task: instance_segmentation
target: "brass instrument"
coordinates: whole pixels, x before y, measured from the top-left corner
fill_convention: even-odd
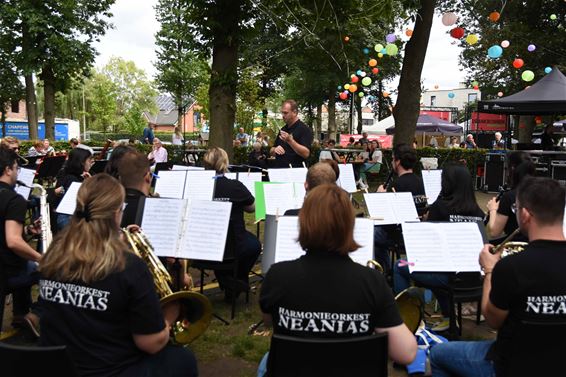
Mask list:
[[[173,301],[177,301],[180,305],[180,315],[176,322],[172,325],[171,332],[171,337],[174,342],[178,344],[187,344],[191,342],[201,335],[208,327],[212,318],[212,306],[209,300],[204,295],[195,292],[185,291],[172,292],[170,285],[172,282],[171,276],[161,262],[156,256],[153,248],[146,236],[141,231],[131,232],[126,229],[122,230],[133,252],[146,262],[154,280],[155,287],[160,298],[160,302],[162,306]]]
[[[44,254],[46,252],[53,238],[50,221],[51,221],[49,204],[47,202],[47,192],[43,186],[38,184],[34,184],[30,187],[21,181],[17,180],[17,185],[40,190],[40,207],[41,229],[41,240],[40,240],[42,248],[41,249]]]
[[[381,273],[383,274],[384,272],[384,270],[380,263],[374,260],[368,260],[368,263],[367,261],[366,266],[377,270]]]
[[[501,252],[501,259],[510,255],[516,254],[524,250],[524,249],[528,244],[527,242],[513,241],[509,241],[512,239],[521,231],[518,227],[514,232],[513,232],[503,241],[496,247],[489,251],[494,254]]]

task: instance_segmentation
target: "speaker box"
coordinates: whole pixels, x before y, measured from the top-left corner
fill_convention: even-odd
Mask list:
[[[555,161],[551,161],[551,177],[556,180],[559,181],[562,186],[566,186],[566,161],[557,160]]]
[[[492,154],[488,153],[485,160],[484,171],[483,190],[489,192],[499,192],[501,187],[505,184],[505,159],[506,155],[503,153],[498,153]]]

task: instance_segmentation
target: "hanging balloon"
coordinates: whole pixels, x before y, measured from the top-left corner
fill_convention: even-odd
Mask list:
[[[527,48],[528,51],[531,52],[535,51],[536,50],[536,46],[534,44],[530,44]]]
[[[464,36],[465,32],[464,28],[458,27],[457,27],[450,30],[450,34],[453,38],[457,39],[461,39]]]
[[[380,53],[385,54],[386,54],[386,48],[383,48],[380,52]]]
[[[448,26],[455,24],[458,19],[458,17],[455,13],[451,12],[443,14],[442,19],[442,21],[443,25]]]
[[[356,92],[358,88],[357,89],[357,85],[353,84],[347,89],[352,93]]]
[[[542,117],[540,116],[536,116],[535,119],[536,124],[538,124],[542,123]]]
[[[384,98],[390,97],[388,96],[390,95],[389,92],[385,91],[384,91],[382,94]]]
[[[355,75],[354,74],[351,78],[351,82],[353,83],[357,83],[359,81],[359,77]]]
[[[524,81],[529,82],[533,80],[535,76],[533,72],[530,70],[526,70],[522,73],[521,77]]]
[[[452,99],[455,98],[455,94],[453,92],[449,92],[448,94],[448,98]]]
[[[551,20],[556,20],[557,19],[557,15],[555,14],[551,14],[550,17]]]
[[[495,11],[489,14],[489,17],[490,21],[495,22],[497,22],[500,18],[500,13]]]
[[[374,50],[377,52],[379,52],[385,47],[381,44],[377,44],[374,46]]]
[[[396,41],[396,37],[394,33],[393,33],[386,35],[386,41],[389,43],[394,43]]]
[[[395,56],[398,52],[398,47],[394,44],[388,44],[386,47],[386,53],[391,56]]]
[[[500,46],[496,45],[492,45],[488,50],[488,56],[493,59],[499,58],[502,54],[503,53],[503,49]]]
[[[548,74],[552,71],[552,68],[550,67],[546,67],[544,70],[545,73]]]
[[[378,58],[382,58],[383,57],[383,53],[379,52],[381,53],[378,53]]]
[[[473,86],[471,87],[479,86],[479,83],[475,80],[473,81],[472,81],[471,85]]]
[[[364,93],[364,92],[361,92],[358,94],[361,99],[362,96],[363,98],[365,94]]]
[[[345,90],[348,90],[350,86],[350,84],[346,84],[343,86]]]
[[[349,42],[350,39],[349,36],[345,36],[344,39],[345,42]]]
[[[466,41],[469,45],[473,45],[477,43],[479,39],[477,35],[475,34],[470,34],[466,37]]]
[[[367,55],[367,53],[368,55],[370,50],[368,48],[364,48],[363,51],[363,53]]]
[[[519,69],[524,65],[524,61],[521,59],[519,58],[515,58],[512,64],[514,68]]]
[[[413,30],[411,29],[406,29],[405,34],[407,35],[405,36],[411,37],[413,34]]]
[[[372,70],[373,75],[374,74],[378,74],[379,73],[379,69],[376,67],[375,66]]]
[[[370,77],[364,77],[362,80],[362,85],[367,86],[371,85],[372,81]]]
[[[473,88],[475,90],[479,90],[479,86],[478,85],[474,85]]]
[[[338,90],[340,90],[338,91],[342,90],[342,86],[338,86],[337,89]]]
[[[359,75],[357,76],[361,75],[362,71],[361,70],[357,70],[356,73],[356,75]]]
[[[505,48],[509,47],[510,43],[508,40],[503,40],[500,45],[501,45],[501,47]]]
[[[342,100],[346,100],[348,97],[348,96],[347,92],[342,92],[339,94],[339,98]]]
[[[503,91],[502,93],[501,91],[497,93],[498,98],[499,97],[502,97],[503,95]]]
[[[370,67],[375,67],[377,64],[377,60],[375,59],[370,59],[368,63]]]

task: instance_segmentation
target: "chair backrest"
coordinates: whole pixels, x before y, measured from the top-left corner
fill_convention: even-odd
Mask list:
[[[267,366],[267,376],[273,377],[286,376],[351,376],[364,377],[369,376],[376,377],[387,376],[388,366],[388,342],[387,333],[360,337],[325,339],[303,338],[274,334],[272,337]]]
[[[0,342],[0,360],[4,360],[0,367],[2,377],[24,377],[46,375],[62,377],[77,377],[78,374],[65,346],[42,347],[32,346],[20,346],[12,345]]]

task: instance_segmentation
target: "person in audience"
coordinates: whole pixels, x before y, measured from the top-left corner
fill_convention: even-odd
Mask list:
[[[12,292],[13,301],[12,306],[13,319],[12,325],[18,327],[25,325],[30,325],[29,311],[32,303],[31,286],[37,283],[36,263],[41,259],[41,254],[34,250],[24,239],[23,235],[40,234],[40,223],[36,222],[32,225],[24,226],[26,218],[27,204],[26,200],[14,190],[18,176],[19,167],[18,162],[19,158],[15,151],[8,148],[3,144],[0,148],[0,260],[3,282]]]
[[[554,134],[554,127],[552,123],[549,123],[544,129],[544,130],[541,136],[541,149],[546,151],[550,151],[554,150],[555,142],[552,135]]]
[[[129,250],[127,244],[121,239],[120,226],[125,196],[124,190],[118,181],[107,174],[101,173],[84,182],[78,192],[75,212],[68,227],[56,236],[40,264],[41,330],[40,345],[45,346],[65,345],[80,375],[161,376],[198,376],[196,358],[189,349],[170,345],[170,329],[179,316],[179,304],[173,302],[161,307],[154,285],[153,279],[145,262]]]
[[[69,144],[71,148],[72,149],[76,148],[80,143],[80,141],[76,138],[72,138],[69,140]]]
[[[349,139],[349,141],[347,145],[349,147],[354,146],[355,142],[356,142],[355,138],[351,136]]]
[[[148,126],[143,130],[142,141],[143,144],[148,144],[152,145],[154,140],[154,130],[155,126],[152,124],[148,124]]]
[[[376,166],[380,167],[382,163],[382,153],[380,149],[379,142],[376,140],[372,140],[368,145],[367,156],[364,160],[364,165],[359,167],[359,179],[357,183],[358,187],[363,190],[367,189],[369,187],[367,183],[366,173],[376,169]]]
[[[494,135],[494,139],[492,142],[492,149],[505,149],[506,145],[505,146],[505,141],[502,137],[502,135],[500,132],[496,132]]]
[[[417,346],[414,336],[402,321],[392,293],[383,275],[377,271],[354,262],[347,254],[360,248],[353,238],[355,219],[354,209],[346,192],[334,184],[323,184],[309,191],[299,216],[299,243],[306,254],[295,260],[277,263],[271,266],[262,284],[259,302],[265,324],[273,326],[273,334],[318,338],[358,337],[384,332],[388,333],[388,355],[398,364],[408,364],[415,358]],[[309,314],[324,313],[330,318],[339,317],[345,321],[328,321]],[[265,356],[260,369],[265,365],[268,356]],[[332,202],[332,210],[327,206]]]
[[[362,144],[368,144],[369,142],[368,138],[368,134],[367,132],[363,132],[362,135],[362,139],[361,137],[358,141]]]
[[[451,135],[450,140],[449,148],[460,148],[459,138],[456,136],[452,136]]]
[[[253,149],[250,153],[248,157],[248,164],[251,166],[256,166],[267,170],[267,156],[263,149],[261,142],[256,141],[253,145]]]
[[[216,171],[216,181],[213,201],[228,201],[232,203],[227,239],[232,241],[227,242],[227,246],[234,247],[234,255],[238,260],[237,282],[231,281],[230,271],[214,271],[221,287],[225,289],[225,300],[230,301],[241,292],[247,290],[249,286],[248,276],[261,252],[261,245],[256,236],[245,229],[244,212],[251,213],[255,212],[255,199],[248,189],[240,181],[229,179],[224,175],[228,170],[229,162],[227,153],[221,148],[215,147],[208,150],[203,159],[205,168]]]
[[[33,144],[28,150],[28,154],[27,155],[28,157],[45,156],[46,154],[44,147],[44,143],[42,141],[36,140]]]
[[[336,162],[332,160],[324,160],[315,164],[308,169],[304,186],[306,194],[308,196],[309,191],[322,184],[336,184],[337,177],[339,174],[339,170]],[[301,209],[289,209],[283,214],[286,216],[297,216]]]
[[[466,149],[477,149],[478,147],[474,139],[474,137],[472,134],[468,134],[465,141]]]
[[[489,219],[486,227],[489,237],[493,240],[501,236],[511,234],[518,226],[512,206],[515,201],[516,192],[516,188],[525,177],[535,175],[536,168],[528,153],[521,151],[517,151],[508,154],[506,163],[507,165],[507,179],[510,189],[502,194],[501,198],[493,197],[487,204]],[[513,239],[517,241],[522,241],[526,240],[524,236],[518,235]]]
[[[183,135],[179,126],[177,126],[174,128],[174,132],[172,136],[172,145],[183,145]]]
[[[151,164],[167,162],[168,158],[168,154],[167,149],[163,147],[162,143],[159,138],[154,138],[153,143],[153,147],[152,152],[149,153],[147,158],[153,163]]]
[[[249,139],[249,135],[245,132],[243,127],[240,127],[239,130],[238,134],[236,136],[235,140],[237,140],[240,142],[240,146],[245,147],[249,146],[248,145]]]
[[[339,156],[335,151],[328,150],[324,150],[320,152],[319,157],[319,162],[325,160],[331,160],[340,161],[340,157]],[[327,148],[329,149],[333,149],[337,146],[335,140],[331,139],[327,141]]]
[[[501,253],[492,254],[492,245],[485,245],[479,254],[479,262],[484,273],[482,311],[488,325],[498,331],[496,340],[441,343],[431,348],[430,356],[432,375],[436,377],[455,376],[471,377],[506,376],[565,376],[564,368],[561,362],[566,346],[566,308],[564,300],[566,296],[566,282],[563,267],[566,263],[566,242],[563,231],[563,220],[566,192],[556,180],[539,177],[526,177],[516,189],[515,214],[520,230],[529,239],[529,244],[522,252],[501,259]]]
[[[43,142],[43,148],[45,155],[50,156],[55,154],[55,151],[53,147],[51,145],[50,147],[50,143],[49,139],[44,139]]]
[[[438,198],[428,209],[427,221],[444,222],[471,222],[482,223],[485,214],[478,205],[474,194],[471,174],[465,165],[454,163],[448,163],[443,167],[441,179],[441,193]],[[446,272],[417,272],[409,273],[408,265],[403,262],[394,264],[393,276],[394,290],[397,294],[410,287],[412,280],[418,285],[432,290],[438,301],[443,317],[442,321],[432,328],[433,331],[446,331],[449,327],[450,308],[448,290],[450,280],[453,274]]]

